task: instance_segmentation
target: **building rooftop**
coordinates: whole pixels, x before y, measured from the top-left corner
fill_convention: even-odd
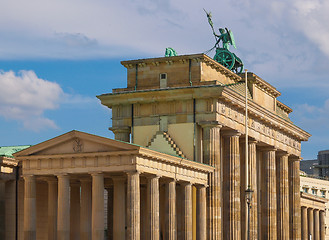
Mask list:
[[[25,149],[31,146],[32,145],[23,145],[19,146],[0,146],[0,157],[5,157],[14,158],[13,155],[15,153]]]

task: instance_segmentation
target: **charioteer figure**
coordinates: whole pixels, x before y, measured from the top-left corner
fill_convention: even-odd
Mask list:
[[[207,15],[208,21],[212,29],[214,37],[215,37],[216,41],[215,45],[211,50],[215,48],[216,48],[216,53],[213,59],[230,70],[234,72],[240,74],[243,70],[243,63],[240,58],[239,58],[233,53],[229,51],[229,46],[232,45],[235,49],[236,47],[234,37],[232,31],[227,29],[219,28],[219,31],[220,35],[216,34],[213,27],[213,23],[211,17],[212,17],[210,11],[209,13],[205,11]],[[222,42],[222,47],[219,46],[220,42]]]

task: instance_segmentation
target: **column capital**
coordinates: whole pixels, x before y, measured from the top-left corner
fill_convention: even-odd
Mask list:
[[[285,156],[289,157],[290,155],[288,152],[280,150],[279,149],[276,153],[276,155],[280,157]]]
[[[226,130],[221,132],[222,136],[227,137],[233,137],[237,136],[237,137],[241,136],[241,132],[240,132],[236,130],[230,129],[232,130]]]
[[[99,171],[95,172],[90,172],[89,174],[92,176],[99,176],[105,174],[103,172]]]
[[[223,126],[217,121],[200,121],[198,124],[203,128],[210,127],[215,127],[220,128]]]
[[[181,181],[180,183],[181,185],[186,186],[191,185],[192,187],[193,183],[191,182]]]
[[[198,189],[206,188],[210,186],[207,184],[194,184],[194,186]]]
[[[300,161],[303,159],[299,156],[291,155],[289,157],[289,161]]]
[[[128,175],[138,174],[141,174],[141,171],[136,170],[132,170],[130,171],[126,171],[124,172]]]
[[[35,179],[35,175],[31,174],[26,174],[21,176],[23,177],[25,181]]]
[[[248,144],[255,144],[259,142],[255,139],[251,137],[248,137]],[[241,143],[245,143],[245,138],[243,137],[238,141]]]
[[[144,176],[148,179],[154,179],[155,178],[159,179],[163,176],[156,174],[151,174]]]
[[[126,126],[121,126],[123,127],[110,127],[109,130],[110,130],[114,133],[125,133],[129,132],[130,134],[130,127]]]
[[[66,173],[57,173],[56,176],[57,178],[61,178],[68,177],[70,176]]]
[[[260,150],[261,151],[263,152],[268,151],[273,151],[277,152],[277,148],[273,146],[263,146],[265,147],[261,147]]]

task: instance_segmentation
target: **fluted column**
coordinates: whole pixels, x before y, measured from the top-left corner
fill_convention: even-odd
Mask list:
[[[128,229],[127,227],[128,240],[140,240],[140,176],[139,172],[128,172],[127,175],[128,175],[127,194],[128,201],[127,202],[127,218]]]
[[[263,162],[264,166],[263,170],[264,176],[263,180],[262,213],[262,235],[261,239],[272,240],[277,240],[277,212],[276,179],[276,168],[275,149],[271,147],[262,149],[263,151]]]
[[[148,231],[148,235],[150,240],[159,240],[159,236],[160,226],[159,221],[160,223],[159,214],[159,176],[152,176],[147,178],[147,184],[148,214],[149,224]]]
[[[300,158],[298,157],[289,157],[289,201],[290,221],[289,225],[290,231],[290,239],[294,240],[298,240],[301,239],[301,231],[300,227],[301,223],[301,218],[300,191]]]
[[[80,234],[81,240],[90,240],[91,238],[91,215],[92,201],[91,192],[92,190],[91,179],[87,178],[85,179],[80,179],[81,185],[81,198],[80,219]]]
[[[57,214],[58,196],[58,192],[57,179],[52,179],[48,180],[48,240],[57,240]]]
[[[115,137],[115,140],[118,140],[126,142],[130,142],[130,127],[114,128],[113,127],[109,129],[114,133]]]
[[[184,214],[183,218],[184,224],[184,240],[191,240],[192,238],[193,233],[192,216],[192,184],[190,183],[183,183],[182,186],[183,186],[184,198]]]
[[[206,240],[207,238],[207,226],[206,207],[206,186],[201,185],[198,185],[196,186],[197,190],[197,215],[196,220],[197,218],[197,237],[195,237],[199,240]]]
[[[36,183],[35,176],[33,175],[26,175],[28,176],[24,176],[24,207],[24,240],[35,240],[36,238]]]
[[[203,162],[216,168],[213,173],[209,173],[208,178],[209,187],[207,189],[207,235],[208,239],[215,240],[221,239],[221,180],[221,176],[220,141],[220,133],[221,125],[216,121],[211,121],[207,122],[201,122],[200,125],[202,126],[203,134],[202,138],[203,148]]]
[[[277,152],[276,166],[277,168],[277,209],[277,240],[289,240],[289,193],[288,170],[288,154],[285,152]]]
[[[79,183],[75,183],[71,185],[70,196],[70,240],[80,240],[80,185]]]
[[[240,203],[240,162],[239,143],[239,139],[240,133],[233,131],[225,132],[223,133],[224,137],[224,146],[223,179],[223,238],[229,240],[233,239],[236,240],[240,240],[241,238]]]
[[[177,238],[177,234],[176,215],[176,182],[174,179],[170,179],[166,184],[166,214],[167,212],[166,221],[166,228],[168,239],[169,240],[176,240]]]
[[[314,209],[313,214],[314,212],[314,238],[312,239],[316,240],[320,240],[320,227],[319,220],[320,222],[319,215],[319,211],[318,209]]]
[[[70,238],[70,198],[69,200],[70,194],[70,187],[69,176],[64,174],[56,176],[58,177],[58,209],[57,230],[57,234],[58,240],[69,240]]]
[[[307,211],[308,215],[308,238],[313,240],[314,238],[314,218],[313,209],[309,208]]]
[[[126,178],[124,177],[114,177],[113,180],[113,238],[114,240],[119,239],[126,239],[126,229],[125,231],[126,223],[126,209],[125,202],[126,204],[125,189],[125,184]]]
[[[249,165],[249,170],[250,186],[253,191],[253,195],[250,204],[251,204],[250,213],[250,239],[258,239],[258,211],[257,213],[258,205],[258,197],[257,170],[257,158],[256,143],[258,142],[252,139],[249,139],[248,142]]]
[[[93,173],[92,176],[92,240],[104,240],[104,178],[103,173]]]
[[[321,240],[325,240],[325,211],[320,211],[320,217],[319,215],[320,221],[320,238]]]
[[[310,239],[308,237],[308,224],[307,211],[307,207],[301,207],[301,212],[302,210],[301,217],[301,234],[302,240],[306,240]]]

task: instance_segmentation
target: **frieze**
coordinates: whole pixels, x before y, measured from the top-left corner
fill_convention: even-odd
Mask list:
[[[266,125],[263,121],[249,117],[249,121],[248,122],[249,128],[250,128],[257,132],[261,133],[261,134],[271,138],[274,138],[275,140],[298,150],[301,150],[301,144],[297,140],[293,139],[283,132],[273,128],[273,127]],[[241,124],[244,124],[244,114],[240,111],[230,106],[226,103],[224,103],[220,102],[219,104],[218,102],[217,112],[220,114]]]

